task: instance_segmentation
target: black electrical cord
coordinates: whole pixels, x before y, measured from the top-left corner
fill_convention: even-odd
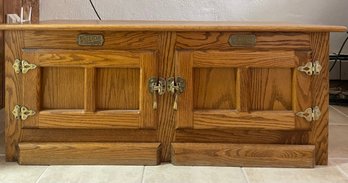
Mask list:
[[[96,15],[100,21],[101,20],[102,20],[100,16],[93,3],[92,0],[89,0],[90,3],[93,9],[96,14]]]
[[[336,56],[335,60],[329,71],[330,73],[332,71],[336,64],[338,60],[341,55],[343,49],[348,40],[348,35],[347,37],[343,43],[337,55]]]

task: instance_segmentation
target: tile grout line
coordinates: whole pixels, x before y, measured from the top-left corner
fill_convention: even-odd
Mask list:
[[[335,123],[331,123],[328,125],[333,126],[348,126],[348,124]]]
[[[348,160],[348,158],[334,157],[329,157],[329,160]]]
[[[348,118],[348,115],[336,108],[330,105],[331,108],[335,110],[335,111]]]
[[[332,123],[334,124],[329,124],[329,126],[348,126],[348,124],[336,123]]]
[[[143,166],[142,176],[141,183],[144,183],[144,176],[145,170],[145,166]]]
[[[247,183],[251,183],[250,182],[249,178],[244,168],[242,167],[241,166],[241,170],[244,176]]]
[[[39,183],[40,180],[45,172],[48,170],[49,166],[48,166],[39,177],[35,183]]]
[[[343,175],[348,181],[348,175],[345,171],[341,169],[341,166],[340,168],[337,164],[336,167],[339,171],[342,175],[343,173]]]

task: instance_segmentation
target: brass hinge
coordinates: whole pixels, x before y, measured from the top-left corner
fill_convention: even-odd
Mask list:
[[[25,107],[24,106],[16,105],[12,112],[12,113],[15,117],[16,119],[21,120],[25,120],[30,116],[32,116],[36,114],[36,112]]]
[[[319,61],[314,61],[316,62],[308,62],[306,65],[298,67],[298,70],[302,72],[305,72],[306,74],[311,76],[312,75],[319,75],[322,69],[322,66],[321,66]]]
[[[320,116],[321,116],[321,112],[318,106],[313,107],[315,108],[309,108],[304,111],[305,112],[299,112],[295,114],[298,116],[304,118],[309,122],[310,122],[314,121],[319,120]]]
[[[38,67],[34,64],[31,64],[24,60],[22,60],[16,59],[13,65],[13,67],[16,73],[21,73],[25,74],[26,73],[30,70],[37,68]]]

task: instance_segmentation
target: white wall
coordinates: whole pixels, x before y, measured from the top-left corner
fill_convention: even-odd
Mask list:
[[[169,20],[220,20],[243,21],[268,21],[299,23],[322,24],[343,25],[348,26],[348,0],[253,0],[93,0],[96,7],[103,19],[124,19]],[[88,0],[41,0],[40,4],[41,8],[41,20],[64,19],[97,19],[90,5]],[[331,51],[334,52],[339,48],[346,34],[342,33],[333,33],[331,43]],[[344,53],[348,53],[348,48],[346,48]]]

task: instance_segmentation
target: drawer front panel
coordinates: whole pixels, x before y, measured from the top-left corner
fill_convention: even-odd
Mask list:
[[[120,50],[131,49],[154,49],[158,48],[159,40],[159,34],[155,32],[102,32],[88,31],[90,32],[70,31],[24,31],[24,40],[25,48],[35,48],[58,49],[116,49]],[[78,44],[78,39],[80,35],[93,35],[103,36],[104,40],[103,44],[98,46],[90,46],[86,45],[82,46]]]
[[[206,50],[210,49],[223,50],[230,50],[238,48],[244,48],[241,46],[231,46],[230,41],[231,36],[246,35],[250,35],[255,36],[255,44],[251,44],[250,46],[244,46],[245,48],[249,48],[280,49],[310,49],[310,38],[309,34],[301,33],[277,33],[259,32],[257,33],[249,32],[190,32],[178,32],[177,35],[177,49],[189,49]],[[245,41],[250,41],[249,39]]]

